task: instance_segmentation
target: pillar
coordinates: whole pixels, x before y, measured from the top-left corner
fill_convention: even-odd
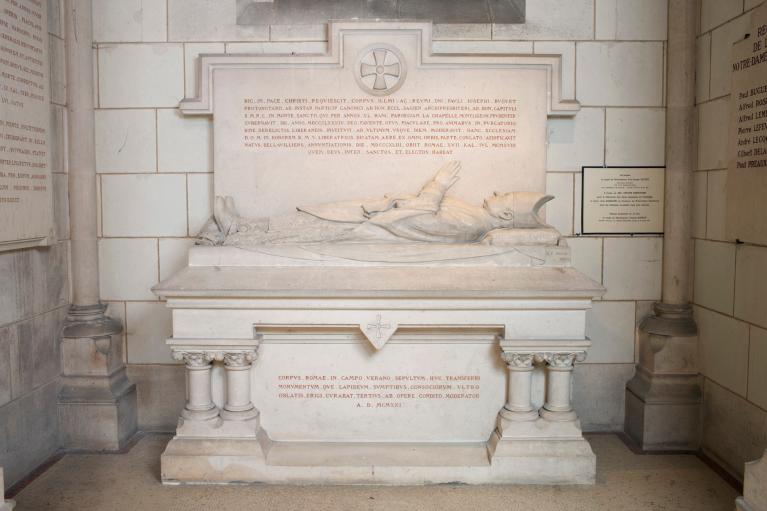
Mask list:
[[[554,353],[544,356],[547,363],[546,400],[540,412],[541,417],[548,421],[557,422],[574,421],[578,418],[571,405],[572,383],[572,374],[577,353]]]
[[[120,450],[137,430],[135,386],[128,380],[122,354],[122,325],[118,321],[105,315],[106,306],[100,302],[98,266],[96,184],[93,94],[93,66],[91,0],[66,0],[64,10],[66,29],[66,57],[68,126],[69,188],[71,250],[72,303],[62,335],[61,348],[63,378],[58,403],[62,447],[66,449],[91,450]]]
[[[528,353],[504,352],[501,358],[506,362],[509,374],[508,383],[508,395],[507,402],[501,412],[500,416],[511,421],[526,421],[538,419],[538,411],[533,405],[531,399],[534,354]]]
[[[224,356],[224,363],[226,378],[226,400],[221,415],[222,419],[243,421],[258,417],[258,413],[251,400],[251,391],[250,370],[256,355],[255,351],[227,353]]]
[[[666,123],[666,165],[662,301],[654,305],[653,313],[642,321],[639,331],[639,357],[635,375],[626,387],[626,432],[643,450],[695,450],[699,446],[701,389],[698,373],[697,332],[690,303],[690,268],[692,209],[692,174],[695,162],[696,135],[695,84],[696,34],[698,1],[668,0],[668,17]]]
[[[220,413],[212,400],[211,383],[211,373],[213,357],[206,353],[200,352],[174,352],[174,358],[185,362],[187,383],[187,402],[181,414],[185,419],[203,421],[216,418]]]

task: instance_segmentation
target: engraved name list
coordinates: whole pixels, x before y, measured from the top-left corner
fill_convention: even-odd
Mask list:
[[[51,191],[48,141],[49,133],[47,30],[45,3],[38,0],[0,0],[0,249],[39,244],[50,234],[51,220]]]

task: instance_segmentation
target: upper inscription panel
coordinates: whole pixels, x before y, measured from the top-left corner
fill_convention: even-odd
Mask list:
[[[296,204],[324,203],[359,197],[379,197],[386,192],[405,195],[428,181],[434,168],[450,160],[461,160],[463,167],[460,180],[452,189],[457,197],[476,203],[494,191],[543,191],[545,187],[545,143],[547,115],[565,115],[575,113],[578,103],[558,101],[559,93],[559,58],[554,56],[507,56],[431,55],[430,25],[419,23],[345,23],[332,25],[328,55],[313,56],[206,56],[202,58],[201,98],[183,101],[181,108],[187,113],[212,113],[214,117],[215,195],[233,197],[241,214],[250,217],[272,216],[292,211]]]
[[[49,144],[50,117],[49,110],[48,47],[46,2],[27,0],[0,0],[0,250],[45,244],[52,234],[52,191]]]

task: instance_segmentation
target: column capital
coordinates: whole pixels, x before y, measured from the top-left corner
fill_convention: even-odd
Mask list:
[[[533,363],[538,355],[534,353],[527,353],[506,351],[502,351],[501,356],[502,360],[506,363],[509,369],[523,369],[532,368]]]
[[[223,362],[228,367],[235,368],[242,367],[242,368],[250,366],[257,358],[257,348],[252,350],[234,352],[227,352],[223,353]]]
[[[174,350],[172,354],[173,360],[183,361],[188,367],[206,367],[216,358],[214,353],[203,351],[180,351]]]
[[[586,351],[578,351],[576,352],[558,352],[546,353],[542,355],[543,360],[552,368],[559,369],[571,369],[576,361],[580,362],[585,360],[586,356]]]

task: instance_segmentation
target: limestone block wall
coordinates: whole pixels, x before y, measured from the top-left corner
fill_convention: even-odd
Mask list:
[[[180,117],[175,108],[180,98],[196,94],[196,56],[201,53],[233,52],[317,52],[326,50],[325,25],[236,26],[236,0],[94,0],[94,31],[97,57],[96,86],[97,164],[100,194],[99,243],[102,298],[110,303],[110,314],[125,319],[127,360],[130,377],[138,386],[140,428],[147,430],[172,430],[184,398],[184,370],[173,362],[163,340],[170,334],[170,313],[149,288],[182,267],[192,239],[211,214],[212,185],[211,123],[206,119]],[[636,325],[660,296],[662,239],[657,237],[580,237],[580,168],[584,165],[664,165],[664,66],[667,0],[536,0],[528,3],[525,25],[464,25],[457,29],[438,25],[436,51],[479,52],[563,53],[565,70],[564,91],[581,102],[583,109],[574,119],[550,120],[548,127],[548,189],[558,199],[548,206],[548,220],[570,238],[576,267],[606,286],[609,291],[588,315],[588,332],[594,343],[588,361],[576,370],[575,402],[587,430],[622,430],[624,413],[624,386],[634,373]]]
[[[701,370],[704,376],[703,450],[736,475],[742,478],[745,461],[759,458],[767,445],[767,247],[748,244],[737,244],[725,238],[726,188],[726,169],[729,156],[727,142],[730,113],[731,45],[748,33],[751,12],[762,0],[703,0],[697,46],[697,98],[699,121],[698,161],[694,181],[694,265],[693,298],[700,335]],[[761,222],[767,213],[765,208]]]
[[[0,252],[0,465],[4,468],[6,485],[11,486],[51,456],[58,449],[57,388],[60,370],[59,335],[67,312],[70,292],[68,270],[69,261],[68,182],[65,153],[66,100],[63,28],[60,0],[48,0],[48,21],[51,76],[51,168],[53,173],[55,229],[57,242],[50,247]]]

